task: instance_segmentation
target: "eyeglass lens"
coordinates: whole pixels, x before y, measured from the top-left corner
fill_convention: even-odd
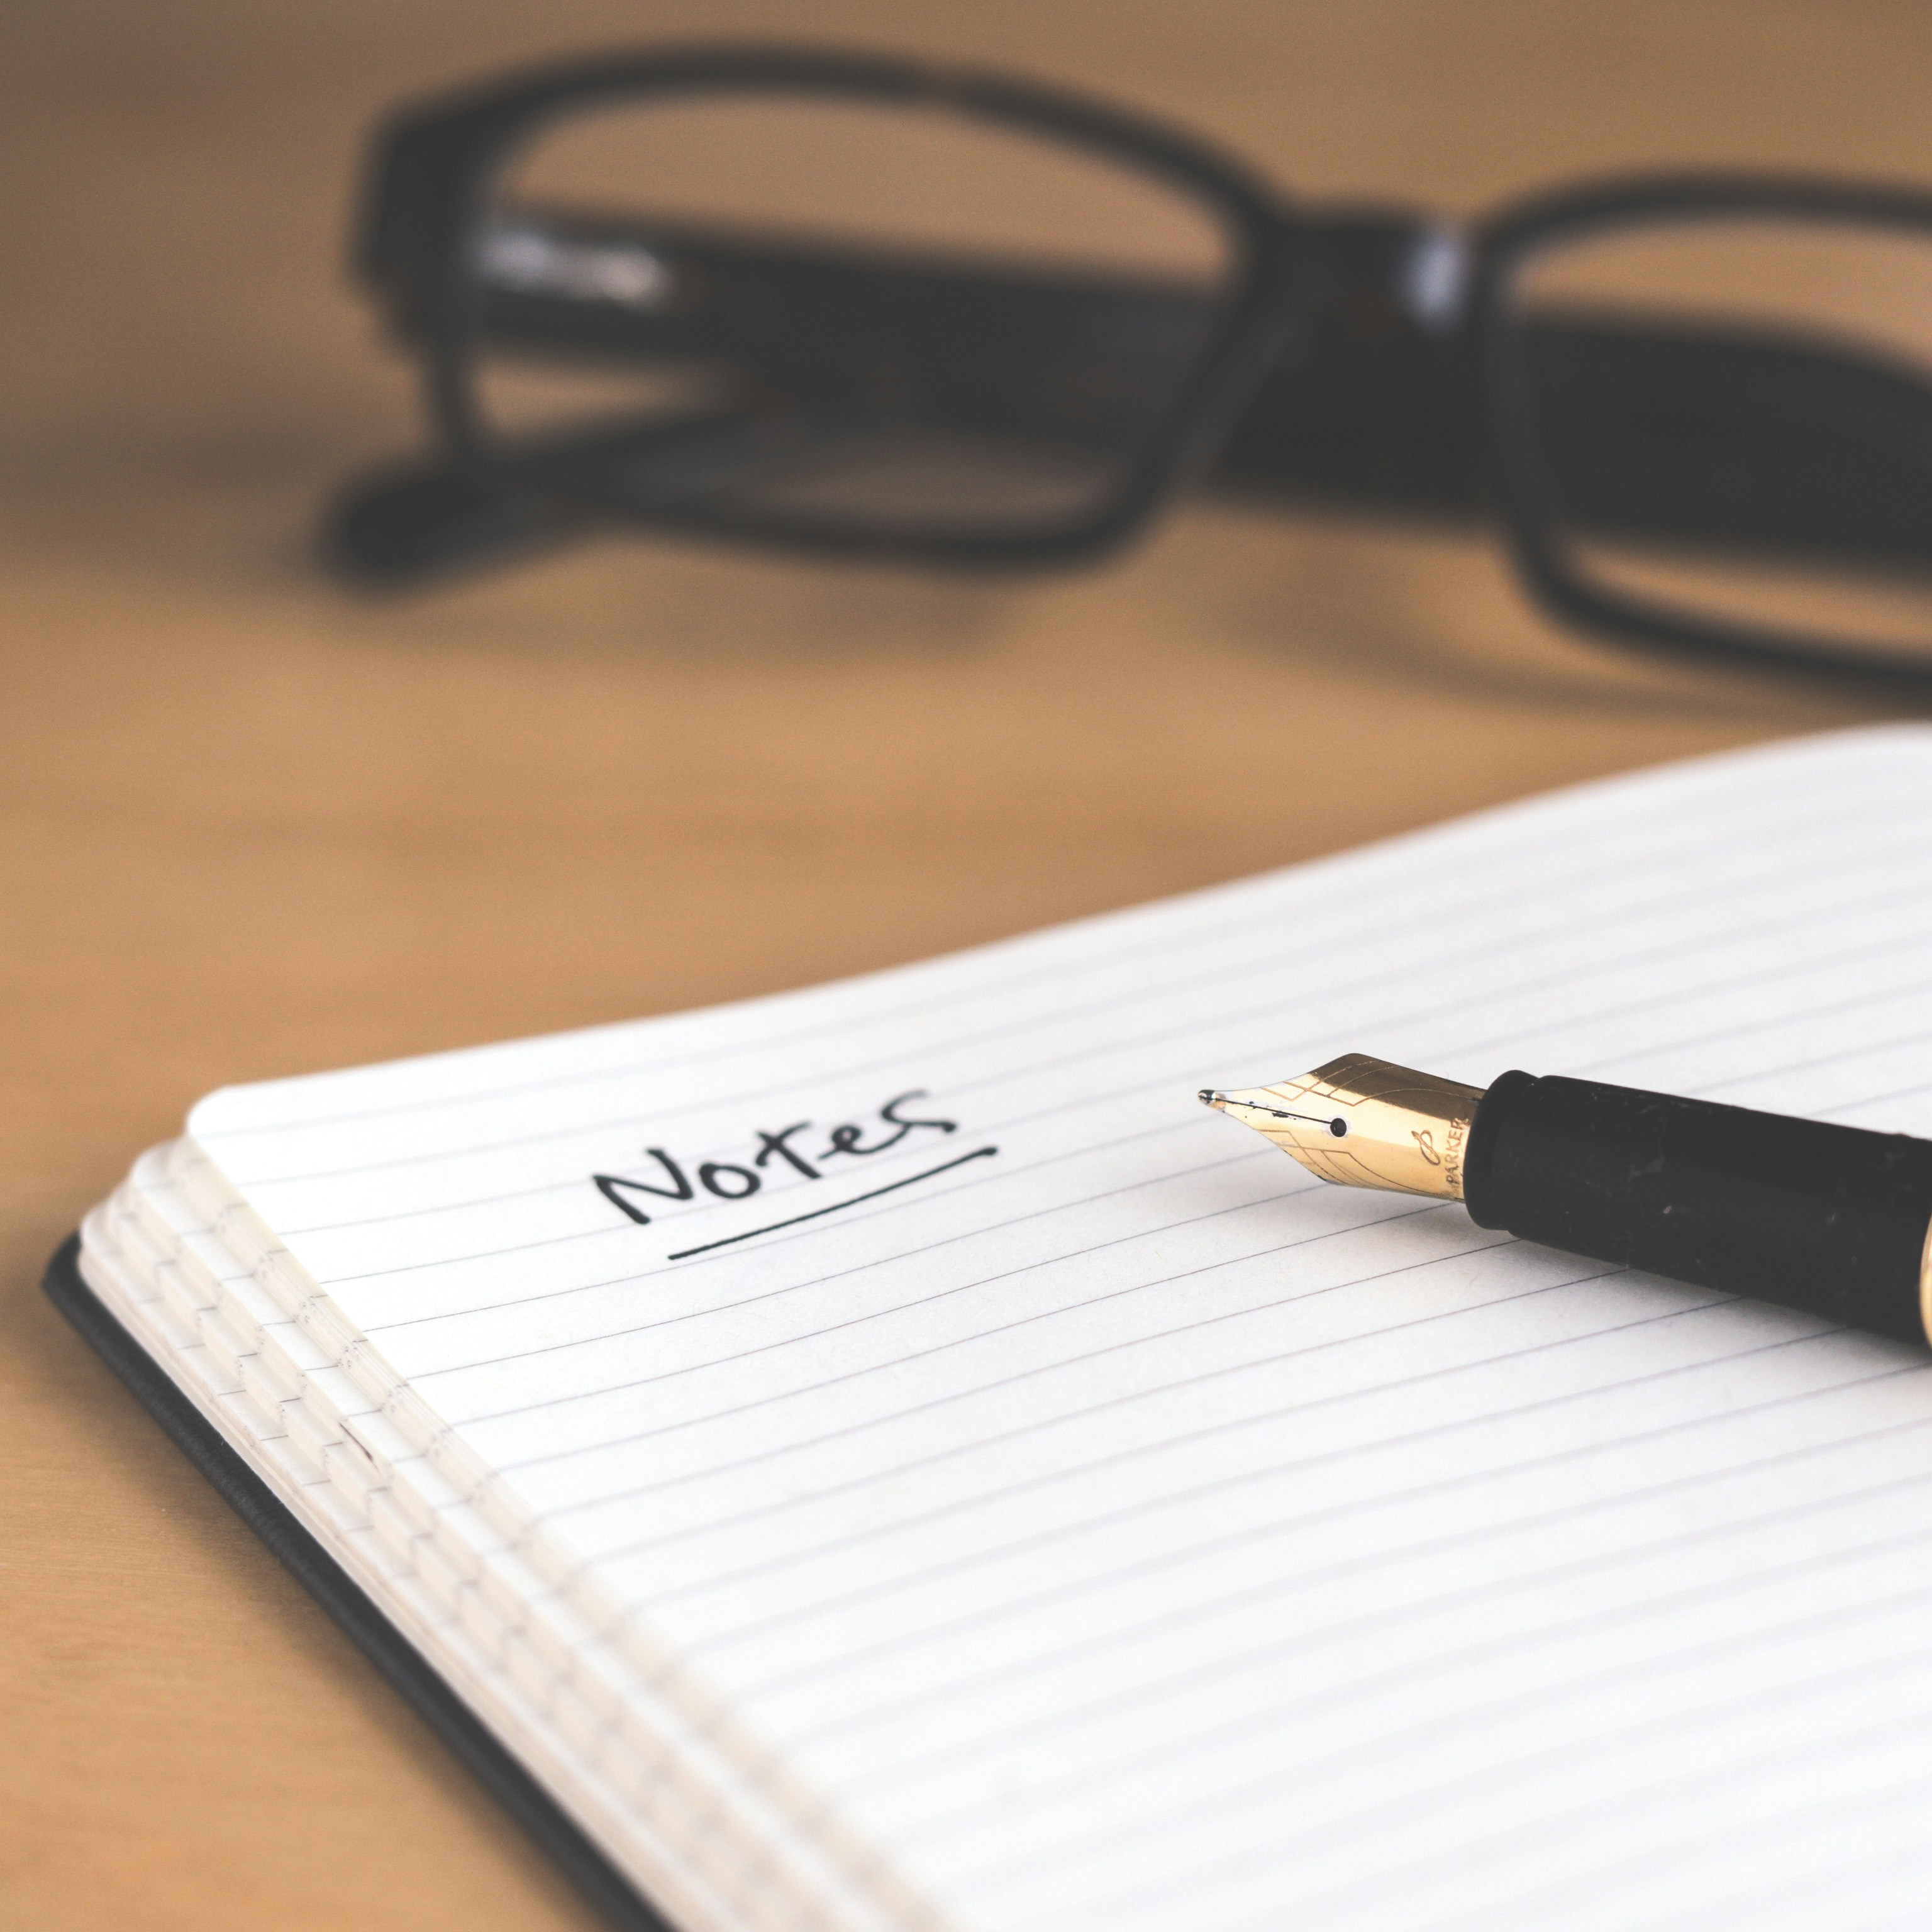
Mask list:
[[[1932,662],[1932,235],[1874,223],[1706,212],[1696,218],[1636,222],[1550,246],[1521,268],[1514,291],[1534,446],[1569,566],[1591,589],[1666,616],[1837,641],[1842,647]]]
[[[1195,370],[1238,268],[1236,246],[1215,208],[1162,179],[1030,130],[917,105],[750,93],[676,97],[585,113],[544,128],[497,175],[473,255],[480,324],[472,391],[496,452],[599,508],[861,528],[887,535],[1033,531],[1081,518],[1106,499]]]

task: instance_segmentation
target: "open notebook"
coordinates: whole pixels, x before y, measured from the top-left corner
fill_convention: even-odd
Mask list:
[[[684,1932],[1372,1930],[1922,1927],[1932,1910],[1932,1357],[1786,1311],[1606,1270],[1476,1228],[1458,1206],[1323,1186],[1245,1130],[1198,1106],[1196,1089],[1277,1078],[1355,1048],[1480,1085],[1508,1066],[1589,1076],[1880,1127],[1932,1133],[1932,730],[1899,728],[1819,739],[1589,786],[1316,864],[848,982],[687,1015],[217,1092],[85,1225],[82,1270],[92,1292],[396,1628],[645,1898]]]

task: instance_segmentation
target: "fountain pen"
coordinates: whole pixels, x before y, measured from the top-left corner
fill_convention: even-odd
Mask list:
[[[1841,1324],[1924,1345],[1932,1342],[1932,1142],[1565,1077],[1505,1072],[1484,1090],[1354,1053],[1274,1086],[1200,1092],[1202,1102],[1255,1129],[1324,1181],[1461,1202],[1477,1225],[1604,1262],[1798,1309]]]

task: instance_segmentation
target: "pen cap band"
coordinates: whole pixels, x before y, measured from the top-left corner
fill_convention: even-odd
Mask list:
[[[1922,1343],[1928,1340],[1921,1293],[1932,1207],[1932,1142],[1566,1078],[1510,1072],[1494,1082],[1477,1107],[1466,1171],[1465,1202],[1478,1224],[1595,1258],[1814,1312],[1838,1322]]]

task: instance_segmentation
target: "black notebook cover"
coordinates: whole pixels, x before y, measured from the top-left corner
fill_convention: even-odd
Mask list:
[[[61,1246],[47,1266],[43,1286],[56,1306],[125,1384],[194,1466],[460,1760],[612,1926],[626,1932],[674,1932],[668,1924],[534,1780],[237,1454],[87,1286],[77,1267],[80,1239],[75,1234]]]

